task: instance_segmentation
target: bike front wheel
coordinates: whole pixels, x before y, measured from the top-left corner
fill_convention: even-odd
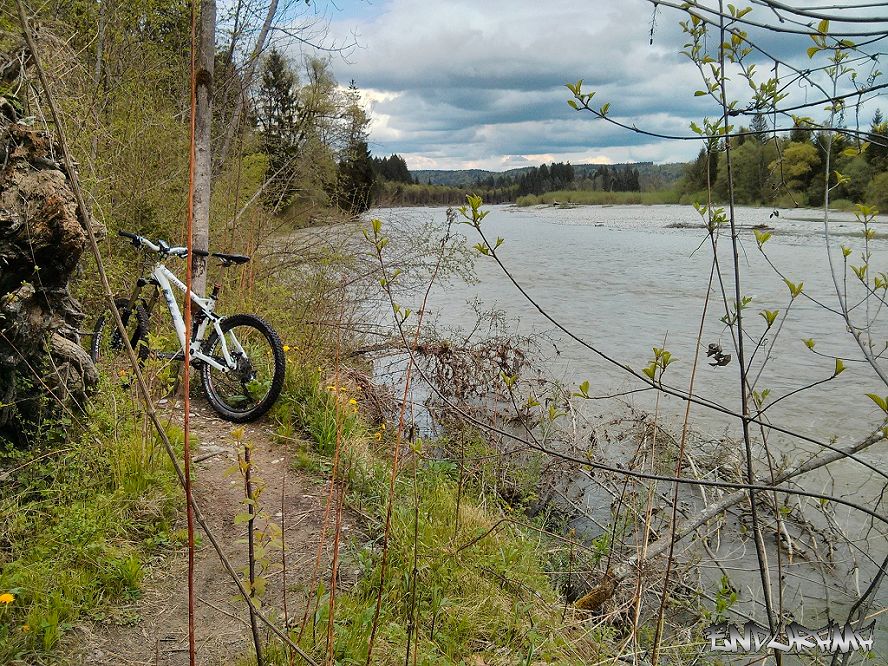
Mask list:
[[[239,423],[252,421],[264,414],[270,409],[281,393],[285,374],[285,356],[280,338],[270,325],[260,317],[247,314],[237,314],[224,318],[220,323],[222,338],[214,330],[203,346],[203,352],[224,367],[229,368],[223,351],[226,350],[236,367],[223,371],[204,361],[201,370],[202,382],[208,401],[217,413],[226,420]]]

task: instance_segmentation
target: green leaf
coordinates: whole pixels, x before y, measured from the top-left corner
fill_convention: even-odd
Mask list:
[[[757,243],[760,249],[772,236],[772,233],[769,231],[763,231],[758,229],[754,229],[754,233]]]
[[[779,313],[779,310],[769,311],[771,310],[764,310],[759,313],[766,321],[768,328],[771,328]]]
[[[807,348],[813,351],[816,343],[814,339],[813,338],[809,338],[807,339],[803,339],[803,341]]]
[[[572,109],[576,110],[579,110],[579,107],[576,101],[572,99],[568,100],[567,99],[567,103]]]
[[[762,406],[770,393],[770,389],[765,389],[760,393],[757,391],[753,390],[753,400],[758,408],[761,409]]]
[[[814,57],[821,49],[817,46],[812,46],[807,49],[807,54],[809,58],[810,59]]]
[[[888,397],[882,397],[876,394],[868,393],[867,396],[868,397],[888,415]]]
[[[804,283],[802,282],[796,284],[784,277],[784,281],[788,288],[793,299],[797,297],[803,290]]]
[[[579,388],[580,394],[581,392],[584,396],[588,396],[588,392],[589,388],[590,385],[588,380],[587,380],[580,384]]]
[[[836,357],[835,364],[834,377],[839,375],[845,370],[845,366],[842,360]]]

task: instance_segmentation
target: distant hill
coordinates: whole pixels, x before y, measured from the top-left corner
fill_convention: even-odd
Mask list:
[[[505,172],[495,172],[478,169],[469,169],[467,170],[410,170],[411,175],[421,184],[443,185],[453,187],[462,187],[474,184],[479,180],[486,178],[492,175],[495,177],[515,173],[520,173],[520,170],[515,169]]]
[[[429,183],[454,187],[467,187],[490,177],[509,177],[514,179],[535,167],[520,167],[500,172],[478,169],[456,170],[411,170],[411,175],[421,184]],[[655,184],[659,188],[667,188],[682,177],[686,163],[655,164],[651,162],[640,163],[626,163],[606,165],[609,169],[631,167],[638,170],[641,181]],[[605,164],[578,164],[572,166],[577,179],[593,174]]]

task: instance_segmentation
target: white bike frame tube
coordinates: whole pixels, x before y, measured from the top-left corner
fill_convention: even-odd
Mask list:
[[[202,298],[190,292],[190,299],[201,309],[205,316],[199,327],[195,338],[190,344],[190,357],[198,359],[210,365],[223,372],[227,372],[237,367],[229,352],[227,343],[220,326],[221,319],[213,311],[215,301],[211,298]],[[152,271],[152,275],[165,299],[181,349],[184,350],[187,338],[184,320],[177,304],[171,285],[175,285],[182,292],[188,294],[187,288],[163,263],[158,263]],[[206,333],[206,328],[211,322],[220,340],[225,366],[219,363],[213,358],[203,353],[200,348]],[[243,354],[244,350],[232,333],[230,337],[236,351]]]

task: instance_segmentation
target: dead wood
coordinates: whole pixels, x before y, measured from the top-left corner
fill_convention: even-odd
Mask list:
[[[85,396],[99,381],[95,367],[80,346],[80,328],[84,317],[80,304],[70,295],[68,283],[87,245],[87,236],[78,214],[77,204],[67,175],[57,161],[59,150],[50,133],[34,127],[21,117],[22,106],[14,97],[2,96],[0,107],[0,433],[16,442],[22,442],[27,423],[33,424],[58,411],[82,408]]]

